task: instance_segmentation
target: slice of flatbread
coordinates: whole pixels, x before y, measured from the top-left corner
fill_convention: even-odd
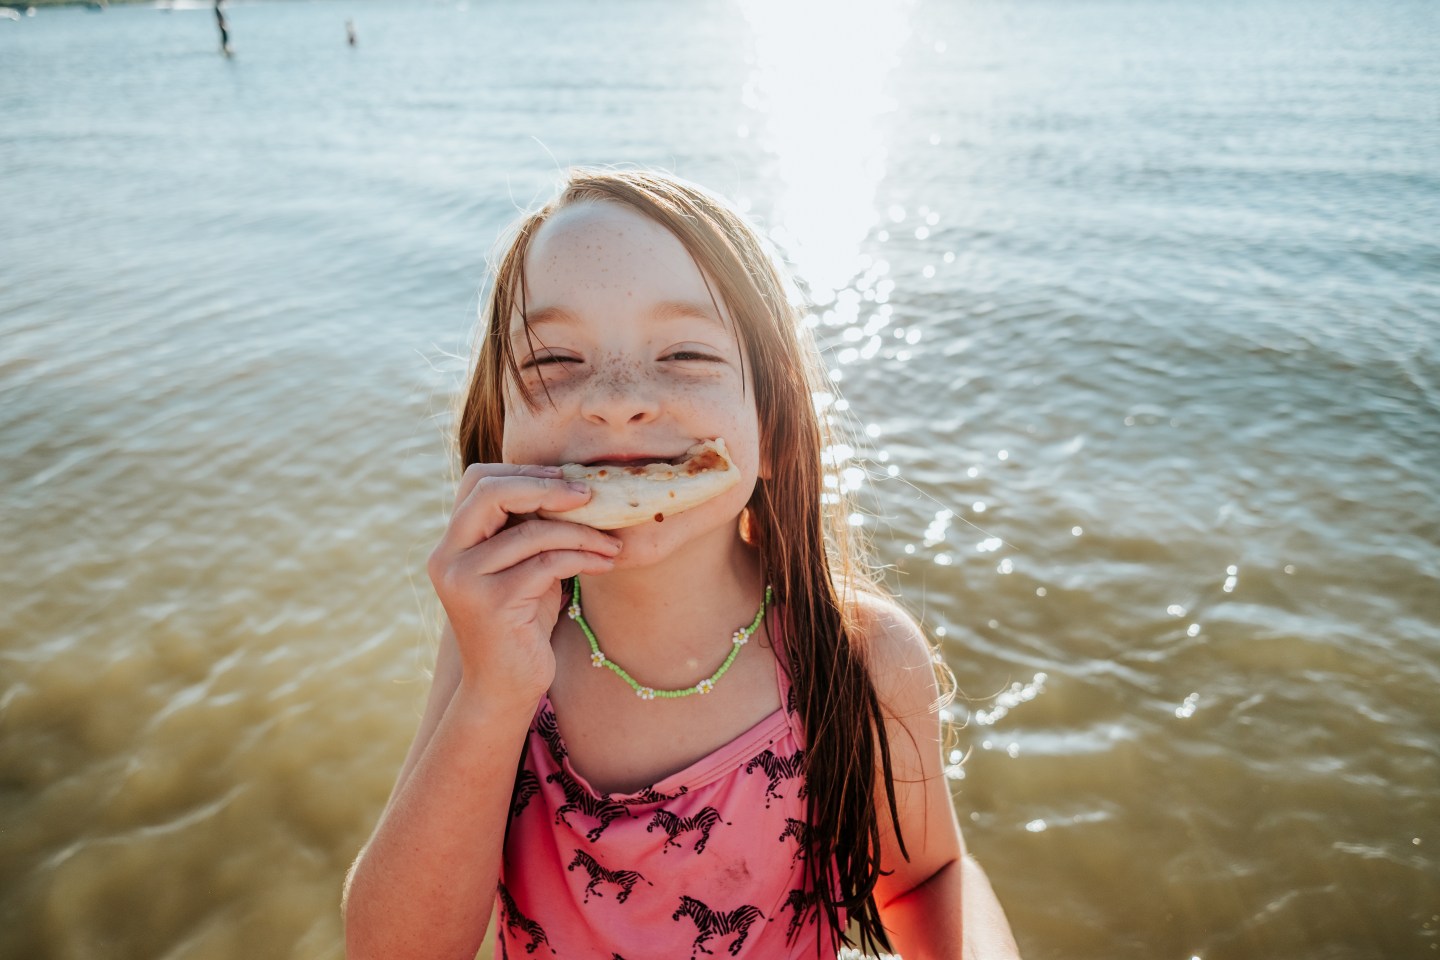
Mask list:
[[[699,505],[722,493],[740,481],[740,472],[731,459],[722,438],[695,443],[677,463],[638,464],[629,466],[568,464],[561,467],[563,479],[584,482],[592,489],[592,499],[580,508],[562,512],[540,510],[540,517],[581,523],[602,530],[616,529],[656,521]]]

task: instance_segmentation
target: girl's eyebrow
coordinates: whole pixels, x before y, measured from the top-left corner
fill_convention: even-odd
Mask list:
[[[692,301],[676,300],[666,300],[655,303],[646,315],[647,319],[654,321],[669,321],[681,319],[700,319],[723,330],[727,329],[726,324],[711,305]],[[562,306],[548,306],[528,313],[528,325],[531,329],[544,324],[575,325],[581,322],[580,315]],[[523,339],[524,326],[511,335]]]
[[[655,320],[668,320],[692,318],[704,320],[724,330],[726,326],[723,320],[716,312],[712,305],[689,301],[672,301],[660,301],[650,310],[649,318]]]

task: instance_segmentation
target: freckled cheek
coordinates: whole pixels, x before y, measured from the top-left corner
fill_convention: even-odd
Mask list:
[[[551,375],[543,378],[536,374],[526,374],[523,378],[524,388],[539,406],[533,412],[522,398],[518,387],[511,385],[506,388],[505,398],[507,417],[516,416],[532,420],[541,420],[554,414],[554,407],[559,406],[568,400],[573,400],[579,378],[572,376]]]
[[[684,422],[695,424],[705,432],[724,437],[731,455],[746,473],[758,472],[760,463],[758,414],[753,403],[753,394],[743,400],[733,387],[697,387],[677,394],[672,401],[672,412]]]
[[[672,410],[680,415],[736,422],[755,417],[753,406],[734,389],[729,386],[706,384],[681,386],[671,393],[669,402]]]
[[[541,394],[538,398],[541,406],[533,412],[519,397],[507,398],[507,402],[501,453],[504,463],[549,463],[554,455],[551,445],[558,432],[555,428],[555,412]]]
[[[717,407],[733,410],[748,405],[744,389],[735,379],[715,377],[707,378],[692,377],[678,380],[667,387],[676,401],[686,401],[700,406]]]

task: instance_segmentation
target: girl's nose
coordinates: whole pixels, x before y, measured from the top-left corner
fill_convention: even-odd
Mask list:
[[[586,392],[581,405],[581,413],[589,421],[613,426],[644,423],[654,419],[659,414],[659,404],[655,391],[651,389],[630,371],[610,371],[595,380]]]

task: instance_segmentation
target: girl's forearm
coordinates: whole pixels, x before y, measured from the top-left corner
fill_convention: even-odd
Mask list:
[[[522,707],[474,703],[462,688],[456,691],[421,758],[397,794],[351,872],[344,907],[347,956],[351,960],[366,958],[473,958],[486,933],[498,881],[504,835],[517,763],[531,716]]]
[[[1018,960],[1019,952],[1011,927],[984,871],[974,859],[968,855],[963,858],[963,878],[964,954],[965,960]]]
[[[959,960],[963,934],[961,905],[963,892],[961,860],[952,860],[918,886],[882,906],[881,917],[894,951],[908,960]]]
[[[1003,911],[983,870],[975,860],[967,855],[961,859],[951,861],[920,885],[885,905],[882,911],[882,919],[896,951],[907,960],[960,960],[1018,960],[1018,949]]]

